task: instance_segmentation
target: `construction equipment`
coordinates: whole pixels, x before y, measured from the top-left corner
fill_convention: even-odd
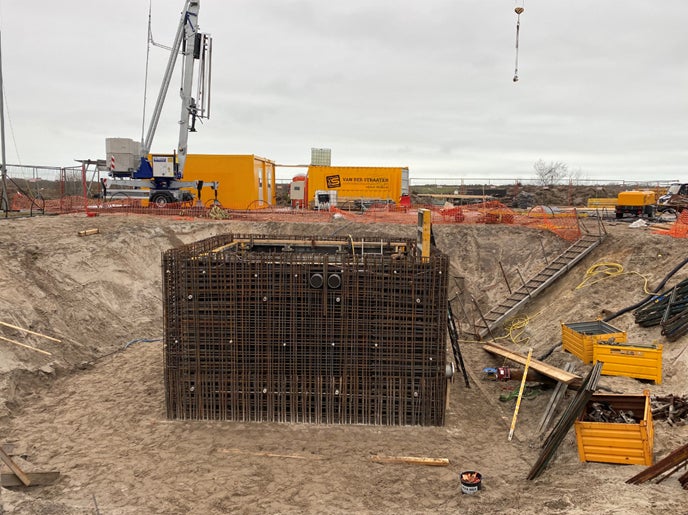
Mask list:
[[[651,190],[644,190],[640,191],[626,191],[618,193],[615,209],[615,215],[617,219],[622,219],[626,213],[637,217],[646,216],[650,218],[654,216],[657,202],[656,193]]]
[[[154,204],[161,207],[173,202],[184,202],[193,201],[192,189],[200,190],[203,186],[217,187],[217,183],[189,182],[181,181],[187,154],[188,133],[196,131],[196,119],[209,118],[209,112],[212,41],[209,35],[198,32],[198,16],[200,0],[186,0],[183,9],[158,96],[145,139],[141,143],[125,138],[106,138],[106,165],[110,178],[101,180],[104,199],[116,192],[113,187],[124,187],[127,196],[141,189],[148,190],[148,200]],[[171,154],[149,154],[177,59],[182,54],[181,114],[179,124],[179,139],[176,151]],[[194,96],[194,61],[199,61],[196,91]]]
[[[671,184],[664,195],[660,196],[657,202],[657,211],[660,212],[670,211],[677,212],[681,212],[688,207],[688,183],[674,183],[676,184]]]
[[[483,368],[483,372],[485,373],[487,378],[493,379],[497,381],[508,381],[511,377],[511,369],[507,365],[502,367],[487,367]]]

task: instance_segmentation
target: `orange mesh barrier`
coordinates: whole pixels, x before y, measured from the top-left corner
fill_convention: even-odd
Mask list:
[[[75,196],[66,196],[59,199],[48,200],[38,199],[32,199],[18,192],[13,198],[11,204],[11,209],[15,211],[24,211],[35,210],[43,211],[47,213],[63,214],[83,211],[87,208],[83,197]]]
[[[670,229],[654,229],[652,233],[667,235],[676,238],[688,238],[688,209],[684,209],[678,216],[677,219]]]
[[[460,206],[441,207],[432,205],[417,205],[407,210],[384,208],[372,208],[363,213],[342,211],[335,208],[331,210],[338,217],[353,221],[379,223],[417,224],[417,209],[422,208],[429,209],[432,213],[432,224],[451,224],[455,223],[470,224],[502,224],[526,226],[537,229],[550,231],[568,241],[574,241],[581,237],[581,233],[578,221],[578,216],[575,210],[551,212],[544,210],[539,211],[535,208],[527,213],[518,212],[496,201],[492,201],[484,203]]]
[[[85,212],[91,214],[141,214],[255,221],[294,222],[322,222],[334,219],[342,219],[358,223],[417,224],[417,210],[423,208],[432,211],[432,224],[501,224],[525,226],[552,232],[568,241],[576,241],[581,235],[576,210],[561,211],[539,206],[527,212],[516,211],[496,201],[460,206],[415,205],[411,207],[381,204],[372,206],[364,211],[347,211],[332,207],[329,211],[306,210],[283,207],[243,210],[231,210],[214,207],[196,206],[192,204],[169,204],[163,207],[148,205],[145,201],[133,199],[123,199],[107,202],[99,200],[89,200],[87,204],[82,197],[64,197],[58,200],[34,201],[33,210],[42,209],[47,213],[62,213]],[[12,206],[13,210],[30,210],[32,205],[31,200],[19,194],[13,198]],[[683,230],[684,238],[686,224]]]

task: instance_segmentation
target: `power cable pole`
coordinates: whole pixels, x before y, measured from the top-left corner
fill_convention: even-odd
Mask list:
[[[4,113],[4,90],[2,74],[2,64],[1,41],[1,32],[0,35],[0,131],[1,157],[0,166],[2,178],[2,195],[0,208],[5,211],[5,216],[8,217],[9,207],[7,188],[7,178],[6,159],[5,138]]]

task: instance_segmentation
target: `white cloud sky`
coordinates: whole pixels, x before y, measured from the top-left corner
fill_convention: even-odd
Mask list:
[[[333,165],[409,166],[412,178],[532,178],[535,160],[562,161],[582,179],[639,180],[688,180],[688,30],[688,3],[680,0],[610,2],[546,0],[526,0],[521,18],[519,82],[514,83],[516,5],[513,1],[419,0],[201,0],[199,19],[201,30],[213,36],[212,116],[189,139],[189,153],[258,154],[282,164],[308,163],[311,147],[331,148]],[[3,76],[7,112],[6,125],[7,161],[12,164],[70,166],[77,159],[104,159],[106,137],[141,138],[148,9],[147,0],[0,1]],[[179,80],[174,78],[154,142],[153,152],[171,152],[177,145],[180,103],[177,95]],[[152,0],[152,32],[157,43],[172,44],[183,0]],[[147,110],[152,110],[167,59],[166,51],[152,47]],[[283,169],[279,175],[289,177],[294,170]]]

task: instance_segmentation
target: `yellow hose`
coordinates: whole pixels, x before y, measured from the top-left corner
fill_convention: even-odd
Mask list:
[[[648,278],[636,271],[626,272],[621,264],[612,262],[602,262],[592,266],[587,270],[583,281],[574,289],[579,289],[593,285],[609,277],[617,277],[621,275],[629,275],[634,274],[640,276],[644,281],[643,289],[645,294],[653,294],[648,289]]]

